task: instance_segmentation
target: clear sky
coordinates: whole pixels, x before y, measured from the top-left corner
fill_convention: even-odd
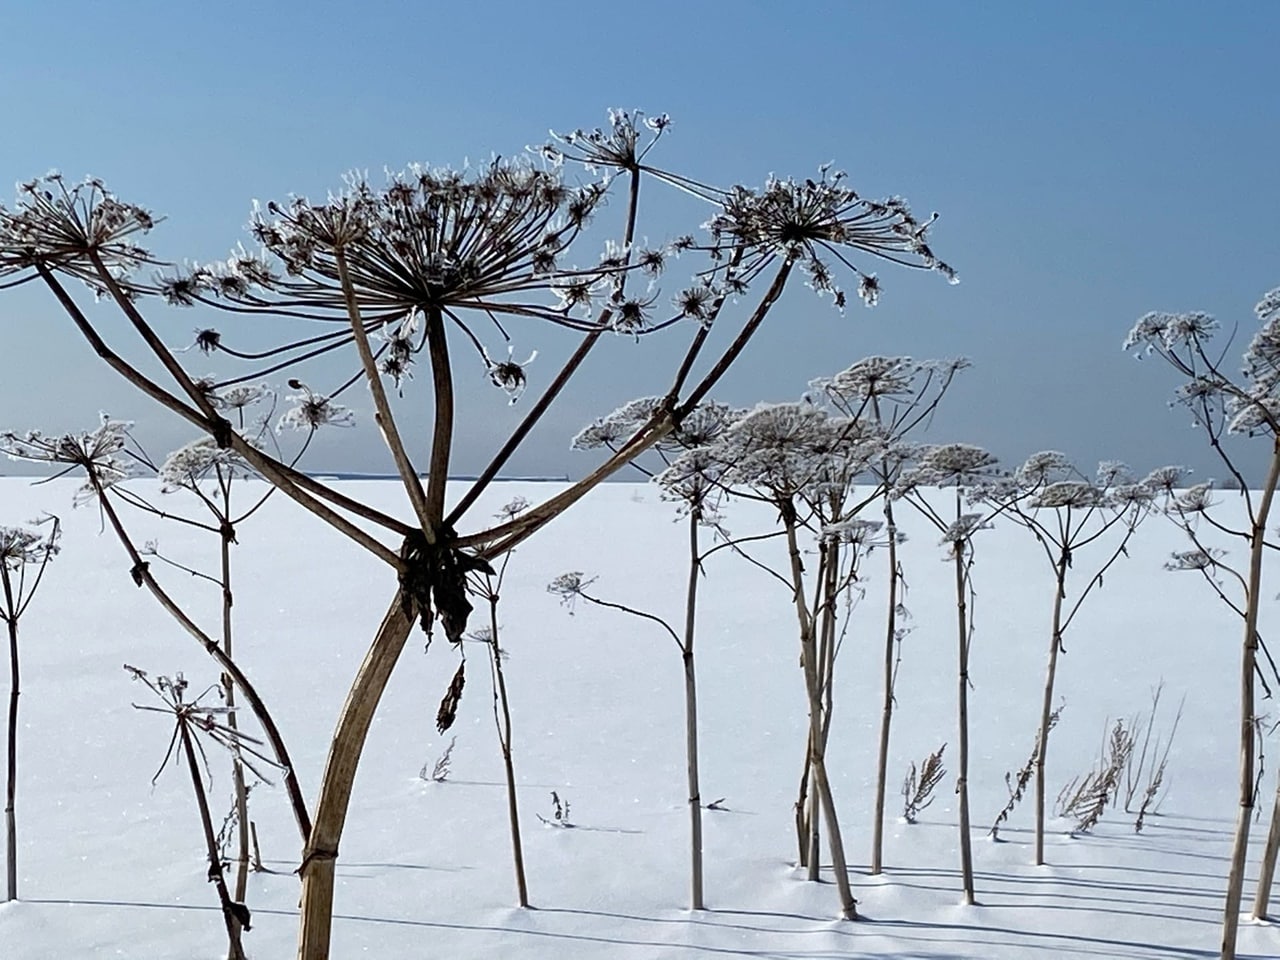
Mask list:
[[[1123,355],[1120,341],[1143,311],[1204,309],[1238,330],[1235,355],[1253,332],[1253,303],[1280,282],[1280,99],[1275,64],[1280,42],[1280,5],[1272,3],[905,3],[658,0],[624,5],[494,0],[485,3],[179,2],[65,3],[6,3],[0,17],[1,181],[27,179],[55,166],[71,178],[94,173],[120,195],[168,217],[147,242],[164,259],[215,260],[244,238],[251,200],[325,194],[349,168],[399,168],[412,161],[455,164],[517,153],[555,129],[602,124],[611,105],[673,116],[660,163],[710,183],[760,185],[769,174],[806,176],[833,160],[863,195],[903,194],[918,213],[940,212],[932,246],[963,278],[954,288],[932,274],[881,268],[882,305],[841,314],[797,284],[717,396],[734,403],[796,399],[811,378],[834,373],[869,353],[970,357],[973,362],[932,427],[930,439],[982,443],[1011,465],[1039,449],[1061,449],[1088,465],[1101,458],[1125,459],[1140,471],[1171,461],[1192,464],[1201,478],[1220,475],[1185,413],[1168,409],[1173,371]],[[62,430],[91,426],[100,409],[137,422],[158,449],[190,439],[185,428],[115,381],[43,290],[0,293],[0,428]],[[568,438],[584,423],[634,396],[662,390],[685,333],[608,343],[511,472],[577,475],[590,455],[568,452]],[[476,367],[458,369],[462,418],[455,470],[476,471],[519,415]],[[313,452],[313,469],[390,470],[372,429],[335,432]],[[568,344],[533,327],[517,334],[516,356],[542,351],[529,369],[531,396],[553,373]],[[698,228],[687,207],[657,199],[640,232],[658,241]],[[170,343],[188,343],[195,327],[215,322],[233,342],[238,321],[174,311],[155,314]],[[349,402],[369,423],[367,395],[351,393]],[[426,382],[416,383],[405,398],[427,405]],[[127,333],[103,305],[100,316],[115,336]]]

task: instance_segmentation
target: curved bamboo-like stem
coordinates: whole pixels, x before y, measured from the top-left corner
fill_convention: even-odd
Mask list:
[[[358,764],[376,708],[413,626],[412,601],[397,591],[350,689],[332,739],[317,805],[314,824],[304,850],[299,872],[302,877],[301,918],[299,934],[298,960],[327,960],[329,953],[336,858]]]
[[[1271,463],[1256,513],[1252,515],[1250,560],[1246,598],[1247,602],[1240,671],[1240,753],[1239,776],[1240,798],[1224,911],[1221,960],[1234,960],[1240,915],[1249,836],[1254,806],[1255,702],[1254,676],[1257,662],[1258,642],[1258,621],[1266,525],[1280,476],[1280,435],[1273,442]]]

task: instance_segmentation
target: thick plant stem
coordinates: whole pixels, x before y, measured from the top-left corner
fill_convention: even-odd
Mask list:
[[[968,690],[969,682],[969,643],[967,599],[967,579],[965,567],[965,541],[959,540],[952,543],[957,605],[958,635],[958,764],[956,788],[959,814],[959,841],[964,905],[976,904],[972,859],[969,800],[967,780],[969,755]]]
[[[350,689],[331,743],[310,838],[305,847],[301,866],[302,888],[298,960],[325,960],[329,957],[336,858],[358,764],[377,705],[413,626],[412,611],[406,610],[406,598],[397,591]]]
[[[1064,549],[1056,564],[1056,579],[1052,618],[1051,641],[1043,693],[1041,716],[1036,742],[1035,773],[1036,777],[1034,861],[1036,865],[1044,865],[1045,812],[1046,806],[1046,764],[1048,740],[1050,729],[1057,660],[1062,648],[1062,633],[1061,618],[1069,553]]]
[[[1276,870],[1277,854],[1280,850],[1280,784],[1278,784],[1276,792],[1266,844],[1260,866],[1260,871],[1251,918],[1259,922],[1268,918],[1270,896]]]
[[[1260,592],[1267,520],[1280,474],[1280,436],[1273,441],[1272,460],[1257,512],[1252,518],[1249,573],[1247,587],[1245,623],[1240,672],[1240,766],[1239,779],[1240,799],[1224,911],[1221,960],[1234,960],[1235,956],[1249,837],[1254,805],[1254,759],[1256,747],[1254,678],[1257,660],[1258,642],[1257,626],[1261,599]]]
[[[446,332],[441,311],[437,306],[428,309],[425,333],[431,365],[435,409],[433,433],[426,498],[427,512],[432,524],[439,525],[444,514],[445,493],[450,462],[454,417],[454,397]],[[427,531],[428,541],[432,534]]]
[[[809,730],[810,772],[826,823],[829,844],[843,919],[857,919],[856,899],[852,896],[842,838],[826,771],[821,719],[822,705],[817,646],[814,635],[814,618],[807,607],[803,589],[803,566],[798,545],[794,507],[784,503],[782,512],[792,576],[794,602],[801,635],[802,662],[809,706]]]
[[[698,754],[697,695],[694,653],[697,590],[699,571],[699,548],[698,525],[702,512],[696,507],[690,511],[689,524],[690,565],[687,589],[684,639],[681,650],[685,684],[686,744],[690,825],[690,910],[704,910],[703,875],[703,843]]]
[[[884,509],[886,523],[889,576],[888,603],[883,672],[883,700],[878,749],[875,805],[870,873],[878,876],[883,870],[883,844],[887,773],[891,723],[894,706],[895,652],[897,641],[897,611],[899,578],[897,554],[897,537],[891,500],[886,495]]]
[[[0,578],[3,582],[4,597],[7,611],[5,618],[9,643],[10,675],[10,692],[8,708],[7,743],[7,768],[5,806],[6,865],[6,902],[18,898],[16,832],[17,735],[18,708],[20,692],[20,678],[18,648],[18,611],[8,567],[0,563]]]
[[[498,709],[495,713],[506,779],[509,823],[519,906],[523,908],[529,907],[529,900],[518,811],[518,801],[512,751],[512,727],[510,710],[498,639],[497,604],[497,594],[490,594],[490,648],[495,685],[495,695]]]
[[[227,931],[230,960],[245,960],[241,941],[241,924],[233,909],[233,902],[227,889],[218,846],[196,755],[185,718],[179,720],[180,739],[190,773],[201,819],[209,863],[209,879],[214,882],[218,893]]]

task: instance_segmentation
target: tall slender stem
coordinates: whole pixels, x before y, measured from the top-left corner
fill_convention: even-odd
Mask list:
[[[897,611],[899,579],[897,549],[897,531],[890,497],[885,494],[884,513],[886,523],[889,578],[883,675],[883,700],[877,760],[877,775],[871,863],[870,868],[871,875],[879,875],[883,870],[883,844],[887,773],[891,723],[894,707],[895,651],[897,643]]]
[[[1280,475],[1280,435],[1273,442],[1272,460],[1257,511],[1251,518],[1249,575],[1246,593],[1246,612],[1240,671],[1240,730],[1239,805],[1224,912],[1221,960],[1234,960],[1235,955],[1249,837],[1254,805],[1254,757],[1256,746],[1254,676],[1257,662],[1258,640],[1257,628],[1261,599],[1262,564],[1266,543],[1266,525]]]
[[[783,504],[783,516],[793,587],[793,598],[801,636],[802,663],[809,707],[809,740],[811,775],[825,821],[843,919],[857,919],[856,900],[852,895],[840,828],[826,771],[821,730],[821,696],[814,629],[814,617],[807,607],[803,587],[803,566],[798,545],[794,507]]]
[[[0,580],[3,584],[6,612],[5,619],[9,643],[10,677],[10,692],[8,708],[7,747],[7,769],[5,803],[6,863],[7,892],[6,901],[18,898],[16,831],[17,737],[18,708],[20,692],[20,678],[18,644],[18,603],[14,593],[8,566],[0,561]]]
[[[1260,921],[1268,918],[1270,896],[1276,870],[1277,854],[1280,849],[1280,783],[1278,783],[1272,809],[1270,826],[1259,870],[1259,875],[1252,912],[1252,919]]]
[[[237,867],[234,896],[237,901],[243,902],[246,895],[250,855],[250,844],[246,786],[243,763],[237,752],[232,759],[232,774],[234,801],[237,824]],[[232,609],[233,601],[231,578],[230,548],[234,538],[234,531],[226,517],[230,512],[229,496],[224,492],[223,507],[225,512],[220,530],[220,571],[222,602],[222,647],[228,658],[234,658],[232,641],[233,635]],[[230,675],[223,672],[222,682],[227,710],[226,718],[227,726],[233,730],[238,730],[235,684]]]
[[[529,900],[518,811],[518,801],[513,761],[512,732],[512,723],[498,637],[497,605],[498,595],[491,591],[489,596],[490,610],[490,653],[495,685],[495,720],[497,724],[506,780],[509,822],[519,905],[523,908],[529,907]]]
[[[971,905],[976,902],[973,873],[968,785],[969,747],[968,697],[969,675],[969,632],[965,556],[966,540],[957,540],[952,543],[957,605],[958,639],[958,766],[956,788],[959,812],[959,840],[964,904]],[[957,492],[957,520],[960,512],[959,494]]]
[[[1035,769],[1036,777],[1035,864],[1041,866],[1044,862],[1045,817],[1046,799],[1046,759],[1052,712],[1052,704],[1058,656],[1063,646],[1061,621],[1069,553],[1064,546],[1056,565],[1055,592],[1052,615],[1051,641],[1042,700],[1042,709],[1036,743]]]
[[[699,544],[698,527],[701,517],[701,508],[696,505],[689,511],[689,570],[687,587],[684,638],[681,649],[685,683],[686,745],[690,825],[690,909],[705,910],[703,887],[703,842],[698,755],[697,691],[694,656],[697,592],[699,570]]]

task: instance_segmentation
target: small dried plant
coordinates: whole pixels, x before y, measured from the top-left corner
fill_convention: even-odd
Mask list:
[[[42,580],[48,564],[59,551],[61,527],[58,518],[50,516],[35,523],[49,526],[44,532],[22,527],[0,527],[0,619],[5,625],[8,638],[10,669],[10,688],[6,742],[7,766],[5,806],[6,867],[7,885],[5,901],[17,899],[17,860],[16,811],[18,708],[20,692],[19,623]]]
[[[1055,814],[1060,817],[1073,820],[1072,834],[1089,833],[1101,819],[1107,807],[1115,804],[1137,740],[1132,723],[1119,718],[1112,727],[1094,769],[1068,782],[1059,794],[1055,806]]]
[[[421,779],[437,783],[443,783],[447,780],[450,773],[452,753],[456,744],[456,736],[453,736],[445,749],[432,765],[424,764],[419,773]]]
[[[566,798],[561,798],[557,791],[551,791],[552,817],[549,819],[537,813],[539,820],[545,825],[568,829],[576,827],[575,823],[570,818],[570,802]]]
[[[997,817],[988,834],[995,841],[999,841],[999,829],[1008,819],[1025,794],[1026,789],[1035,773],[1036,761],[1040,753],[1040,739],[1038,734],[1031,754],[1024,766],[1018,771],[1016,778],[1008,771],[1005,775],[1005,783],[1010,795],[1008,801]],[[1064,706],[1061,702],[1050,714],[1046,729],[1051,730],[1057,725]]]
[[[1172,724],[1167,735],[1157,733],[1152,741],[1153,731],[1164,686],[1163,681],[1153,689],[1151,709],[1145,716],[1140,716],[1133,722],[1134,729],[1142,728],[1142,746],[1131,754],[1125,773],[1125,788],[1124,811],[1135,815],[1134,829],[1137,834],[1142,832],[1147,816],[1157,813],[1167,787],[1166,774],[1170,751],[1182,716],[1185,698],[1180,702]]]
[[[941,783],[947,772],[943,763],[943,755],[946,748],[945,742],[938,750],[928,755],[919,767],[913,762],[903,782],[901,792],[904,801],[903,818],[908,824],[915,824],[920,813],[931,805],[936,798],[934,794],[935,788]]]

